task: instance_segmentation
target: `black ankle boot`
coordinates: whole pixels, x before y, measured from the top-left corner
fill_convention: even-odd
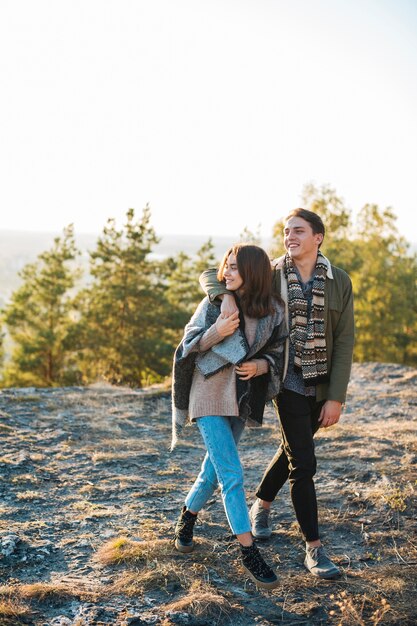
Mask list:
[[[194,525],[197,519],[197,515],[190,513],[184,505],[175,527],[175,546],[177,550],[183,553],[189,553],[194,549],[193,532]]]
[[[274,571],[267,565],[255,544],[253,544],[249,547],[241,546],[242,558],[242,563],[245,570],[258,587],[268,589],[274,589],[279,583],[278,579]]]

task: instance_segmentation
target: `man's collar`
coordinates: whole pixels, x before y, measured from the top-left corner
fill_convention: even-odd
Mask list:
[[[327,268],[326,274],[329,279],[333,279],[333,276],[331,264],[329,260],[321,253],[325,264],[326,264]],[[282,256],[272,261],[272,266],[275,268],[282,269],[284,261],[285,255]]]

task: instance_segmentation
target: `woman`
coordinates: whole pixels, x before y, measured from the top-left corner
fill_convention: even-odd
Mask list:
[[[244,493],[243,472],[236,446],[246,424],[261,426],[265,402],[279,393],[282,368],[283,342],[286,332],[282,306],[271,294],[271,264],[264,250],[254,245],[237,244],[226,252],[218,272],[218,279],[225,282],[227,288],[236,293],[240,311],[227,318],[221,317],[219,303],[211,303],[207,297],[202,301],[185,329],[184,336],[175,353],[173,376],[173,439],[171,449],[175,446],[178,432],[187,418],[197,423],[207,449],[200,473],[189,492],[175,528],[175,547],[181,552],[190,552],[194,549],[193,528],[198,514],[219,484],[228,522],[240,545],[243,568],[260,588],[274,588],[279,583],[276,574],[265,562],[254,543],[250,530],[251,526]]]

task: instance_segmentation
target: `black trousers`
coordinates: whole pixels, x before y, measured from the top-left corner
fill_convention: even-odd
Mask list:
[[[290,482],[290,493],[297,520],[305,541],[316,541],[319,537],[316,493],[313,478],[316,471],[316,462],[314,442],[313,438],[319,426],[318,420],[324,401],[316,402],[315,397],[305,396],[289,390],[284,389],[277,399],[278,410],[281,429],[282,443],[269,465],[256,491],[257,497],[271,503],[288,478]]]

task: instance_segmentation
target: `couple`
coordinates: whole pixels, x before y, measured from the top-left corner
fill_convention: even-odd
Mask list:
[[[319,537],[316,494],[313,479],[316,469],[313,437],[319,427],[328,427],[338,422],[345,397],[351,366],[354,334],[352,289],[350,279],[344,271],[331,265],[319,250],[325,231],[321,218],[311,211],[296,208],[285,220],[284,234],[285,256],[275,262],[273,270],[265,252],[257,246],[239,244],[227,250],[216,276],[211,270],[203,274],[202,284],[208,295],[200,304],[185,329],[184,336],[175,353],[173,376],[173,448],[180,429],[187,418],[197,423],[207,450],[199,475],[189,492],[175,528],[175,547],[181,552],[190,552],[194,549],[193,528],[198,515],[219,484],[228,522],[240,545],[243,568],[258,587],[271,589],[279,585],[276,574],[263,558],[253,540],[270,538],[269,512],[272,502],[288,478],[292,503],[306,546],[305,566],[313,575],[323,578],[337,578],[341,573],[325,553]],[[242,470],[237,445],[246,424],[261,426],[265,401],[273,398],[279,415],[282,443],[268,467],[256,492],[257,498],[249,512],[246,504]]]

